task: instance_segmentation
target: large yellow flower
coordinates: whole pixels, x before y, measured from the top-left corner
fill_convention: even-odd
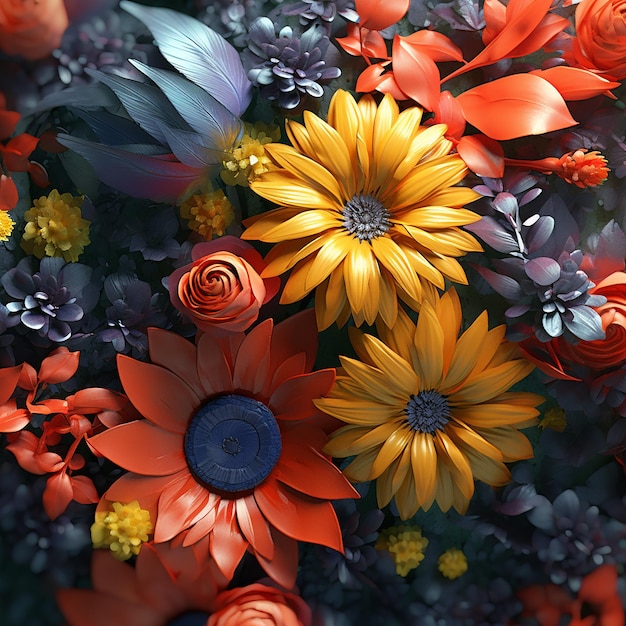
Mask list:
[[[536,424],[538,412],[535,407],[543,401],[543,397],[527,392],[508,392],[510,387],[531,372],[533,365],[519,357],[517,346],[504,340],[504,325],[489,330],[486,310],[459,337],[462,315],[458,296],[453,289],[432,302],[424,301],[416,324],[401,310],[395,326],[390,330],[379,324],[380,339],[353,329],[351,339],[359,360],[340,356],[343,370],[328,398],[315,401],[319,408],[348,424],[334,433],[324,450],[336,457],[355,456],[344,472],[355,483],[377,479],[376,488],[379,506],[386,506],[394,495],[401,517],[408,520],[421,507],[428,509],[435,500],[444,512],[452,507],[464,513],[474,492],[474,478],[496,487],[510,481],[510,473],[504,463],[531,457],[533,453],[530,443],[518,429]]]
[[[379,314],[386,325],[392,326],[397,316],[397,295],[414,308],[437,287],[444,288],[444,277],[465,284],[465,273],[454,257],[482,249],[472,235],[458,227],[477,221],[480,216],[462,207],[479,196],[468,188],[456,187],[468,170],[459,155],[450,153],[452,143],[444,138],[446,125],[420,126],[422,110],[414,106],[401,112],[391,95],[386,95],[378,107],[368,94],[357,103],[347,91],[337,91],[332,98],[327,123],[306,110],[303,125],[288,120],[286,127],[292,146],[269,144],[265,149],[280,168],[266,173],[250,185],[255,192],[282,207],[247,220],[242,238],[278,243],[269,253],[263,276],[275,276],[292,269],[281,298],[282,303],[296,302],[316,288],[316,310],[319,328],[329,327],[336,319],[342,325],[352,314],[357,325],[373,323]]]

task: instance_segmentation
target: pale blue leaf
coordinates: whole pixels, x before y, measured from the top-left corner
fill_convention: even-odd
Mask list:
[[[86,111],[70,107],[70,110],[87,123],[96,134],[98,138],[102,143],[110,145],[116,145],[133,143],[142,144],[154,143],[155,139],[140,127],[132,120],[116,115],[105,110],[93,111]]]
[[[163,144],[167,143],[161,129],[163,125],[176,128],[188,128],[186,123],[166,97],[158,88],[148,84],[92,70],[87,70],[88,73],[105,84],[115,93],[130,116],[140,127]]]
[[[541,247],[549,238],[553,232],[555,223],[553,218],[550,216],[539,216],[536,222],[529,229],[527,237],[527,244],[529,253],[533,253]]]
[[[524,292],[518,282],[509,276],[498,274],[490,269],[479,266],[475,266],[476,271],[484,278],[495,291],[508,300],[513,301],[519,300],[524,296]]]
[[[173,160],[167,155],[144,155],[102,145],[66,135],[60,134],[58,138],[59,142],[84,157],[92,166],[102,182],[131,196],[173,203],[186,191],[189,186],[197,182],[202,175],[202,171]]]
[[[29,110],[29,114],[37,113],[62,106],[71,106],[87,110],[95,110],[101,108],[113,109],[120,105],[114,95],[107,88],[100,84],[83,84],[83,85],[67,88],[63,90],[55,91],[43,97],[34,109]]]
[[[540,286],[547,286],[553,284],[559,279],[561,271],[559,263],[553,259],[546,257],[540,257],[528,261],[525,265],[525,271],[528,277]]]
[[[213,96],[237,117],[241,116],[250,103],[253,88],[247,77],[237,50],[220,35],[196,19],[169,9],[142,6],[128,1],[122,1],[119,6],[141,21],[150,29],[161,52],[170,64],[205,91]]]
[[[196,85],[179,75],[169,71],[150,67],[137,61],[131,61],[134,66],[157,84],[177,111],[192,128],[202,135],[220,150],[227,150],[232,147],[239,136],[242,128],[242,122],[214,98]]]
[[[600,316],[595,310],[585,306],[577,306],[569,309],[573,317],[572,320],[565,319],[565,324],[569,331],[581,339],[587,341],[601,340],[605,338],[605,334],[602,325],[602,321]]]
[[[222,151],[215,149],[208,148],[200,143],[198,143],[200,136],[196,133],[189,131],[177,130],[164,127],[162,130],[172,151],[179,161],[194,168],[202,168],[220,163],[226,158],[226,154]]]

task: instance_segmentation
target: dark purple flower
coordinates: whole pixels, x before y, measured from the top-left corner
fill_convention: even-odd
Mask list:
[[[452,2],[437,4],[431,12],[449,24],[449,26],[455,30],[478,32],[481,33],[485,26],[484,14],[479,2],[472,0],[456,0]]]
[[[154,261],[161,261],[167,258],[177,259],[180,254],[180,245],[175,239],[179,225],[175,209],[169,206],[158,209],[151,207],[138,213],[129,223],[129,230],[133,233],[128,247],[131,252],[141,252],[145,260]]]
[[[338,67],[328,66],[325,59],[330,43],[322,28],[313,25],[299,37],[290,26],[284,26],[276,36],[274,23],[268,17],[260,17],[250,25],[248,49],[244,52],[246,66],[250,68],[248,72],[248,77],[252,83],[260,88],[261,95],[269,100],[277,102],[279,106],[285,109],[297,108],[304,96],[322,97],[324,88],[318,83],[339,77],[341,73]]]
[[[11,300],[7,304],[10,315],[16,317],[26,331],[33,331],[34,335],[59,344],[69,339],[78,322],[95,306],[98,295],[97,288],[90,283],[92,270],[89,266],[78,263],[67,263],[60,257],[44,257],[39,264],[39,270],[36,272],[36,260],[32,257],[26,257],[14,268],[5,273],[0,280],[4,289]]]
[[[289,16],[297,15],[302,25],[308,25],[312,22],[319,20],[326,22],[332,22],[338,14],[349,22],[357,22],[359,18],[358,14],[354,9],[354,2],[351,0],[302,0],[286,6],[282,10],[283,14]]]

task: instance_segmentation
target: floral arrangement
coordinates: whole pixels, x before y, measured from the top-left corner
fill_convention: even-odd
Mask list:
[[[626,90],[626,21],[622,0],[206,0],[90,2],[11,0],[0,5],[0,507],[1,624],[159,626],[377,626],[624,626],[626,599]]]

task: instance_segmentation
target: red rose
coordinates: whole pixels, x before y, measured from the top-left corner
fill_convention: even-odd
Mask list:
[[[583,68],[598,72],[605,78],[620,80],[626,78],[626,0],[585,0],[578,4],[575,15],[576,21],[576,37],[573,42],[573,57],[572,62]]]
[[[40,59],[46,57],[56,48],[60,46],[62,37],[68,25],[68,17],[63,0],[1,0],[0,5],[0,50],[10,55],[20,56],[30,60]]]
[[[262,256],[250,245],[236,237],[227,236],[212,241],[198,244],[192,250],[192,263],[174,271],[169,278],[170,297],[174,306],[189,317],[200,330],[206,331],[219,329],[230,332],[243,332],[257,320],[261,306],[275,295],[280,284],[277,278],[263,279],[259,276],[265,266]]]
[[[589,291],[595,295],[605,296],[608,300],[605,304],[594,308],[600,315],[606,336],[605,340],[587,341],[580,341],[576,346],[562,345],[562,352],[567,359],[584,365],[594,370],[600,371],[620,367],[626,360],[626,272],[614,272]]]
[[[309,626],[311,622],[311,616],[310,609],[301,598],[292,593],[284,591],[258,583],[222,592],[216,597],[216,609],[207,622],[207,626]]]

